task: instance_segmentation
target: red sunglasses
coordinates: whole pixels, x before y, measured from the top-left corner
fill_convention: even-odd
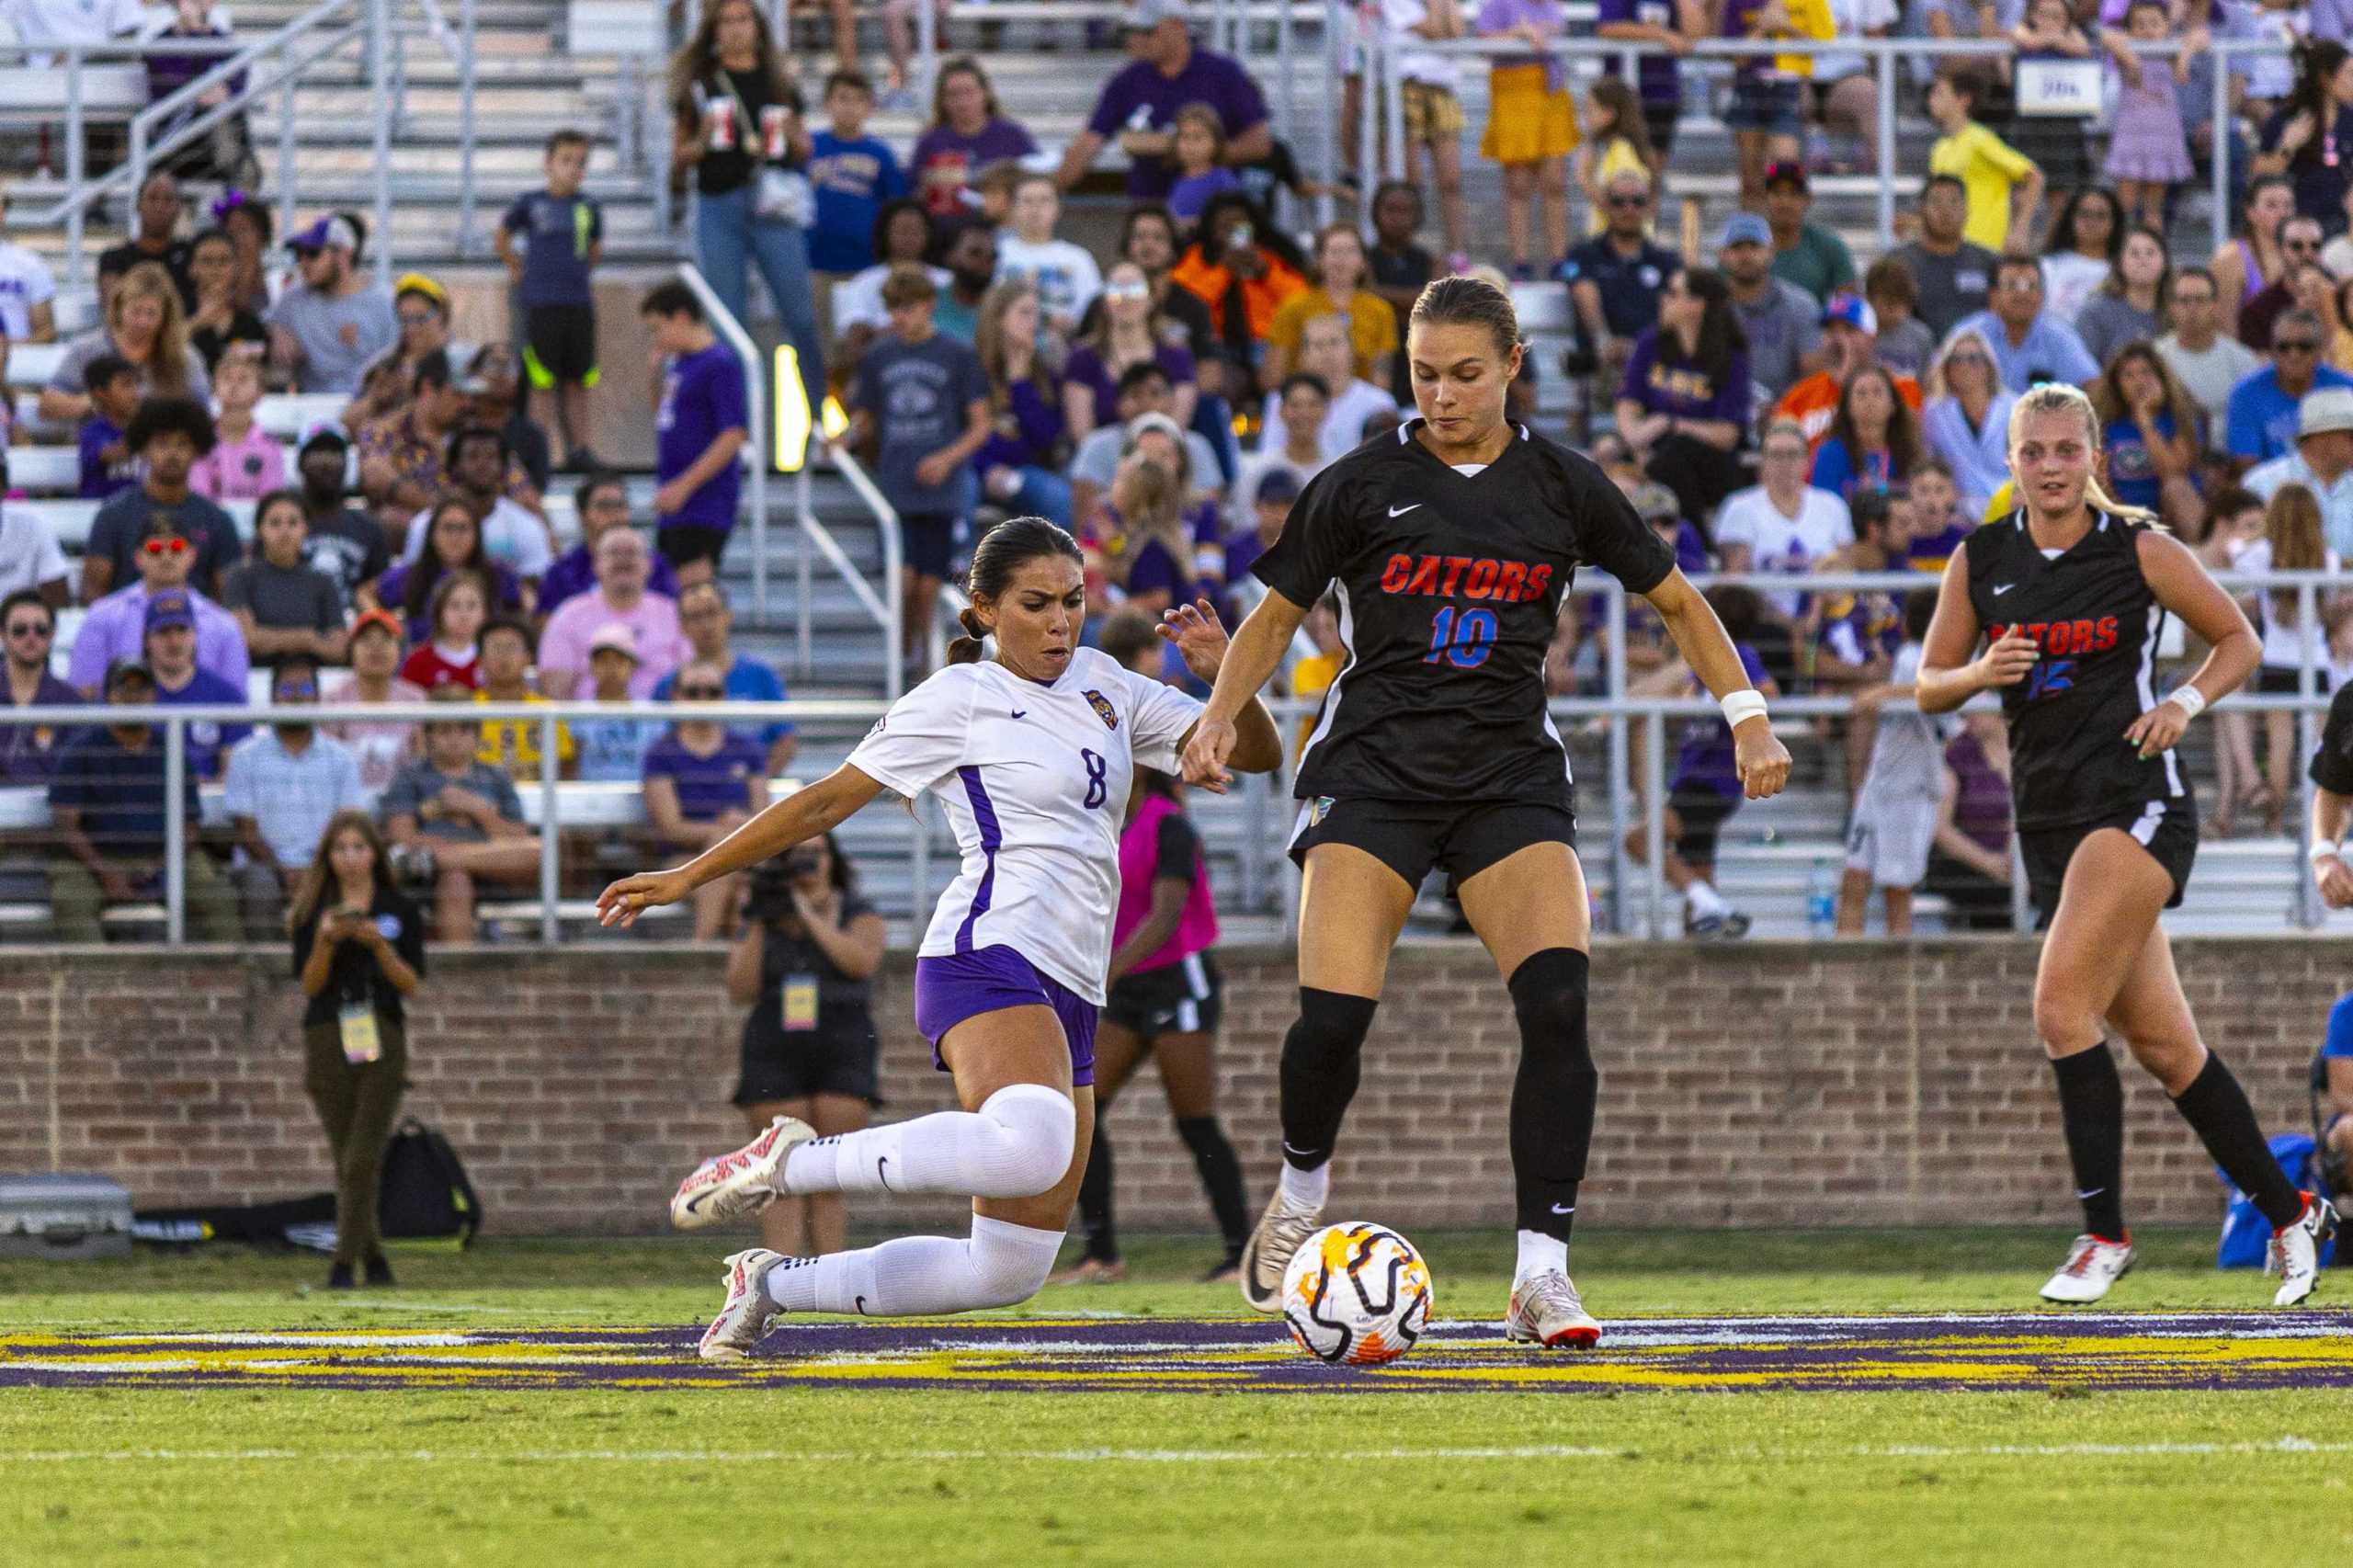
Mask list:
[[[179,554],[189,549],[188,540],[180,537],[149,539],[143,542],[144,552],[151,555]]]

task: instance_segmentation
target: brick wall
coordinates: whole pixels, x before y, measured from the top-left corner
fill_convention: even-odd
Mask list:
[[[2031,945],[1992,938],[1900,944],[1605,945],[1596,964],[1595,1050],[1603,1072],[1600,1122],[1585,1210],[1597,1223],[1716,1225],[2068,1221],[2074,1211],[2048,1071],[2030,1035]],[[658,1230],[667,1191],[693,1159],[741,1138],[731,1107],[738,1017],[721,994],[716,952],[613,944],[549,955],[528,948],[439,953],[412,1018],[415,1112],[443,1126],[466,1157],[496,1232],[595,1233]],[[320,1140],[300,1086],[299,1003],[278,954],[114,950],[42,956],[18,949],[0,968],[0,1170],[77,1169],[110,1172],[151,1206],[283,1196],[328,1185]],[[1443,942],[1398,953],[1336,1170],[1335,1210],[1403,1224],[1508,1223],[1505,1114],[1517,1043],[1506,996],[1477,948]],[[2303,1125],[2303,1074],[2327,1006],[2353,974],[2344,942],[2281,936],[2182,943],[2177,956],[2208,1039],[2234,1062],[2270,1130]],[[1275,1060],[1291,1013],[1293,972],[1287,950],[1245,949],[1221,955],[1230,984],[1223,1049],[1223,1112],[1257,1196],[1275,1170]],[[2136,1220],[2203,1221],[2218,1212],[2219,1191],[2202,1153],[2151,1081],[2128,1068],[2128,1205]],[[1207,1212],[1148,1068],[1114,1117],[1124,1221],[1139,1228],[1207,1229]],[[946,1107],[948,1087],[908,1026],[907,960],[894,956],[879,997],[890,1116]],[[941,1219],[961,1204],[864,1199],[867,1220]]]

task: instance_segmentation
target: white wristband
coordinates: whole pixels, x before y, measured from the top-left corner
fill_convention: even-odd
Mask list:
[[[2165,699],[2181,708],[2188,719],[2194,719],[2207,708],[2208,700],[2204,694],[2192,684],[2186,683],[2169,691]]]
[[[2315,839],[2310,846],[2308,858],[2313,864],[2319,866],[2342,858],[2342,845],[2326,840]]]
[[[1749,718],[1764,716],[1768,713],[1768,703],[1763,695],[1752,688],[1744,688],[1720,699],[1720,705],[1728,725],[1735,727]]]

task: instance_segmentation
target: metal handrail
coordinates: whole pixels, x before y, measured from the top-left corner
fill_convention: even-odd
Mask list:
[[[749,333],[724,304],[695,265],[681,261],[676,274],[693,290],[715,333],[726,340],[741,364],[745,381],[746,411],[749,426],[743,454],[748,460],[754,551],[753,554],[755,613],[765,620],[767,608],[767,484],[769,453],[767,420],[767,395],[759,353]]]
[[[801,471],[798,501],[803,535],[817,545],[881,627],[884,640],[886,695],[895,700],[904,687],[904,547],[902,523],[895,510],[855,457],[842,445],[835,442],[829,449],[836,470],[872,515],[882,550],[882,591],[879,597],[856,570],[831,531],[816,517],[811,504],[807,464]],[[810,625],[804,554],[801,631],[803,668],[810,663]]]

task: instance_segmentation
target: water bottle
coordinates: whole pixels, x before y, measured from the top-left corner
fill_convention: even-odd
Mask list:
[[[1837,872],[1833,861],[1825,857],[1814,862],[1811,879],[1808,903],[1808,922],[1810,933],[1816,937],[1826,937],[1835,933],[1837,896]]]

